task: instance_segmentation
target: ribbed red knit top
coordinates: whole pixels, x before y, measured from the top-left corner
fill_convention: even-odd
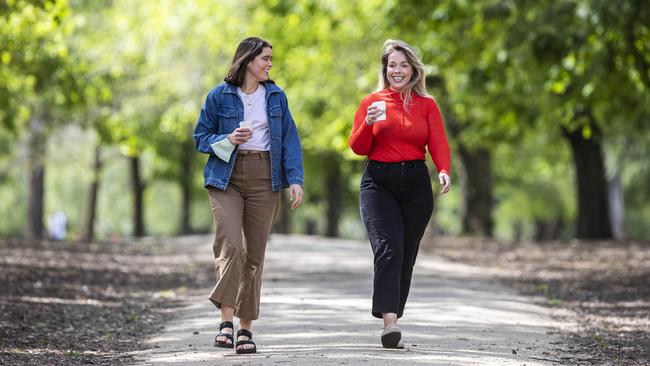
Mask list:
[[[349,139],[349,145],[357,155],[367,155],[369,159],[384,162],[398,162],[410,160],[425,160],[425,153],[427,148],[438,171],[449,173],[450,169],[450,152],[440,111],[436,103],[433,99],[412,94],[412,102],[409,113],[404,109],[402,100],[399,93],[388,89],[377,92],[364,97],[355,115],[353,127]],[[377,122],[370,127],[365,122],[368,108],[374,101],[386,100],[386,120]]]

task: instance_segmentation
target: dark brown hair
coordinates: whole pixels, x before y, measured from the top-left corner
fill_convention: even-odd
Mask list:
[[[270,43],[258,37],[249,37],[240,42],[234,56],[224,81],[232,85],[239,87],[243,85],[246,73],[246,66],[257,56],[262,53],[263,49],[266,47],[272,48]],[[273,82],[270,78],[268,81]]]

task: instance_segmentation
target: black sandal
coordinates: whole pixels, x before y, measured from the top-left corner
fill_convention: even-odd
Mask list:
[[[234,326],[232,322],[228,321],[225,321],[220,324],[219,328],[220,332],[215,338],[214,346],[222,348],[234,348],[233,333],[226,333],[222,331],[225,328],[230,328],[234,330]],[[218,340],[219,337],[225,337],[226,340]],[[227,339],[230,340],[230,343],[227,343]]]
[[[244,340],[237,340],[236,347],[236,354],[249,354],[256,353],[256,344],[252,340],[252,333],[248,330],[244,329],[240,329],[237,333],[237,339],[241,336],[245,336],[250,339]],[[244,347],[240,348],[240,346],[249,345],[249,344],[254,346],[252,348]]]

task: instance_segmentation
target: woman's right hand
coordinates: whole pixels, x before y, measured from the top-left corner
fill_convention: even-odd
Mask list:
[[[238,145],[246,142],[251,139],[253,134],[252,129],[248,128],[244,128],[238,127],[230,134],[227,137],[231,144],[236,145]]]
[[[377,106],[373,105],[372,105],[368,107],[367,111],[367,115],[365,120],[366,124],[370,126],[377,122],[377,118],[381,115],[381,111]]]

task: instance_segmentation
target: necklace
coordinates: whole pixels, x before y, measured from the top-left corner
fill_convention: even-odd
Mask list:
[[[259,88],[259,85],[258,87],[254,92],[250,94],[246,94],[240,87],[238,90],[238,92],[243,101],[245,105],[249,107],[252,106],[255,101]]]

